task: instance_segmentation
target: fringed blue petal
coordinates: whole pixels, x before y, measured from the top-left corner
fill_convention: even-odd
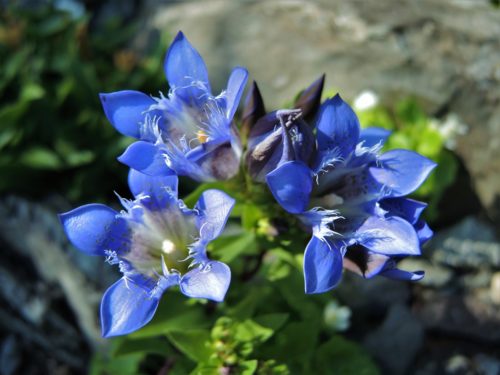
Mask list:
[[[102,204],[88,204],[75,209],[59,216],[67,236],[71,243],[81,251],[91,255],[105,255],[105,250],[121,251],[127,248],[128,244],[126,240],[126,235],[128,230],[126,223],[123,219],[117,218],[118,213],[114,210]]]
[[[388,211],[388,216],[398,216],[413,224],[417,222],[420,216],[423,211],[427,206],[427,204],[422,202],[407,198],[387,198],[389,199],[384,199],[379,202],[381,209]]]
[[[301,162],[291,161],[282,165],[270,173],[266,177],[267,183],[273,195],[280,205],[286,210],[291,213],[297,214],[303,212],[307,209],[312,189],[312,178],[310,169],[306,165]]]
[[[404,255],[420,255],[420,244],[415,230],[411,224],[404,220],[398,217],[381,218],[370,215],[356,231],[356,241],[371,251],[385,255],[395,256]]]
[[[248,76],[248,72],[245,68],[239,67],[233,68],[233,70],[229,78],[227,86],[226,95],[226,119],[232,120],[233,116],[237,109],[242,95],[247,81]]]
[[[165,159],[164,152],[161,148],[151,143],[143,141],[139,141],[132,143],[118,159],[122,163],[133,169],[145,174],[152,176],[166,176],[173,175],[174,171],[168,167]]]
[[[177,95],[181,96],[186,100],[191,100],[196,102],[199,98],[200,94],[211,92],[207,69],[203,60],[198,52],[189,42],[182,32],[179,32],[175,38],[167,52],[164,64],[164,68],[167,79],[170,85],[174,90]]]
[[[340,151],[340,156],[345,158],[354,150],[359,138],[360,128],[357,116],[347,103],[343,101],[339,95],[325,101],[321,106],[317,122],[317,132],[318,150],[321,152],[325,150],[338,148]]]
[[[189,297],[196,298],[204,298],[219,302],[223,301],[230,284],[231,276],[231,272],[228,266],[221,262],[215,261],[211,261],[203,265],[201,265],[185,274],[181,279],[180,284],[181,292]]]
[[[199,219],[198,224],[202,241],[211,241],[220,235],[224,228],[230,213],[235,203],[235,200],[225,193],[219,190],[211,189],[203,192],[194,208],[199,212]]]
[[[101,324],[103,337],[109,337],[128,334],[137,330],[147,324],[153,317],[159,303],[159,298],[152,297],[145,289],[126,279],[122,278],[110,287],[106,292],[103,297],[101,305]]]
[[[363,145],[365,147],[372,147],[379,144],[384,144],[387,139],[392,132],[384,128],[374,127],[370,127],[361,130],[359,140],[360,142],[364,142]]]
[[[398,269],[394,261],[389,261],[386,265],[385,269],[380,273],[380,275],[391,279],[403,281],[413,281],[415,282],[421,280],[425,275],[425,271],[416,271],[412,272]]]
[[[418,222],[414,224],[415,229],[417,232],[418,237],[421,245],[425,243],[430,239],[431,239],[434,233],[424,220],[419,220]]]
[[[193,179],[199,181],[210,181],[215,179],[206,173],[197,163],[191,160],[188,156],[192,156],[190,153],[186,154],[178,147],[174,143],[170,142],[165,149],[166,159],[166,163],[168,167],[174,171],[177,175],[182,176],[188,176]],[[192,155],[195,157],[200,157],[196,152]]]
[[[140,195],[152,195],[157,196],[161,195],[168,190],[172,195],[177,196],[178,188],[178,179],[177,175],[155,177],[147,175],[133,169],[130,169],[128,177],[128,181],[129,187],[133,195],[136,197]]]
[[[425,180],[437,164],[431,160],[412,151],[411,150],[392,150],[383,154],[379,158],[380,167],[374,167],[370,168],[370,172],[375,179],[389,188],[389,197],[400,197],[411,193],[417,189]]]
[[[308,294],[322,293],[330,290],[336,286],[340,281],[342,274],[342,260],[343,256],[341,248],[342,242],[323,240],[313,236],[307,246],[305,251],[303,268],[305,281],[305,292]]]
[[[104,94],[100,94],[100,98],[105,114],[112,125],[121,133],[125,135],[137,138],[141,137],[140,126],[144,123],[146,114],[149,109],[155,102],[152,98],[138,91],[127,90]]]

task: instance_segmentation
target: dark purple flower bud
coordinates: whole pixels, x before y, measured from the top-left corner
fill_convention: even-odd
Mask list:
[[[315,149],[315,140],[311,128],[302,118],[302,111],[299,109],[284,109],[272,112],[259,119],[250,132],[248,140],[248,149],[246,157],[246,161],[249,173],[256,180],[260,182],[265,182],[266,175],[275,169],[280,165],[288,161],[301,161],[308,164],[313,156]]]
[[[324,87],[325,73],[320,78],[313,82],[310,86],[300,93],[295,102],[295,108],[302,110],[302,114],[305,121],[309,123],[312,123],[320,107],[323,88]]]
[[[266,113],[264,104],[263,99],[257,84],[254,80],[245,101],[244,110],[243,109],[241,132],[240,132],[242,139],[246,139],[248,136],[251,129],[256,123],[260,118],[264,117]]]

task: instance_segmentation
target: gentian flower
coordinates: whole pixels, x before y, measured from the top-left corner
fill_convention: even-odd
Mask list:
[[[378,274],[396,279],[417,280],[423,278],[423,272],[409,272],[396,269],[395,261],[401,257],[420,254],[420,245],[431,237],[432,232],[419,217],[426,204],[403,197],[414,191],[422,184],[436,164],[432,161],[412,151],[406,150],[392,150],[385,153],[380,152],[388,131],[375,128],[360,130],[358,119],[350,107],[338,95],[322,103],[316,124],[317,148],[311,163],[299,158],[280,163],[276,169],[266,175],[267,183],[276,200],[287,211],[298,216],[304,223],[312,228],[313,235],[305,250],[304,261],[305,293],[320,293],[332,289],[340,281],[343,267],[369,279]]]
[[[194,209],[189,209],[177,197],[177,176],[151,177],[132,170],[129,175],[129,186],[136,199],[130,200],[120,199],[126,210],[118,212],[102,204],[90,204],[82,206],[60,216],[65,232],[74,246],[86,254],[104,256],[110,264],[117,264],[123,276],[105,292],[101,305],[101,320],[103,337],[127,334],[141,328],[152,319],[163,293],[172,286],[179,285],[181,292],[189,297],[222,301],[229,286],[231,275],[229,267],[223,263],[210,260],[206,253],[206,246],[222,232],[229,214],[234,204],[234,200],[219,190],[207,190],[201,196]]]
[[[154,176],[175,174],[188,176],[198,181],[224,180],[232,177],[238,172],[241,153],[241,146],[237,132],[233,122],[233,117],[238,106],[248,75],[247,70],[238,66],[233,70],[228,80],[227,89],[217,96],[212,94],[205,64],[202,58],[180,31],[167,51],[164,68],[170,87],[168,96],[151,97],[137,91],[122,91],[99,95],[106,115],[113,126],[121,133],[138,139],[118,158],[121,162],[138,171]]]
[[[311,127],[306,120],[314,118],[320,105],[321,95],[324,83],[324,74],[298,96],[293,109],[289,110],[279,110],[266,114],[263,101],[256,83],[254,82],[247,98],[243,115],[243,128],[249,133],[247,145],[246,162],[248,172],[253,179],[259,182],[265,182],[266,175],[279,165],[291,160],[300,160],[308,164],[313,154],[315,143],[315,139]]]

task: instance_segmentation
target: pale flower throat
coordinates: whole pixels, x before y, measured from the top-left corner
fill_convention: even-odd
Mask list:
[[[190,262],[188,258],[190,245],[196,241],[197,233],[193,215],[184,213],[174,204],[166,208],[153,211],[143,208],[141,221],[129,221],[129,226],[132,232],[131,239],[131,246],[129,252],[121,256],[130,263],[137,272],[155,279],[162,274],[162,261],[169,271],[175,270],[182,274],[186,272]]]

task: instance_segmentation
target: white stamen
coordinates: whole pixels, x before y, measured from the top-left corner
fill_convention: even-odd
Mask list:
[[[173,253],[175,250],[175,244],[171,241],[167,239],[165,239],[162,243],[162,252],[168,255],[169,254]]]

